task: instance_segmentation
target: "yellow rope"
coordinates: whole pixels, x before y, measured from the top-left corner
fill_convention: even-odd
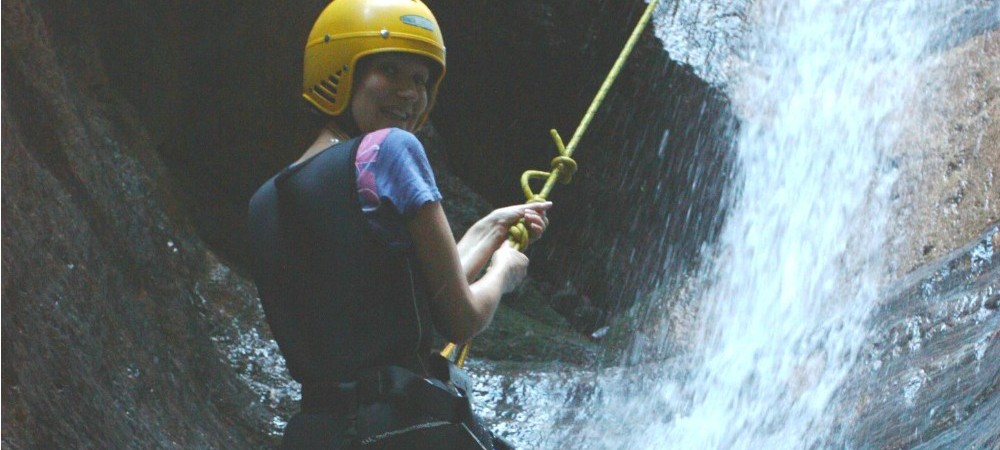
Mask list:
[[[568,185],[577,168],[577,164],[571,157],[579,142],[618,75],[622,67],[651,18],[659,0],[651,0],[585,114],[577,128],[568,145],[564,144],[556,129],[549,130],[560,156],[553,159],[550,172],[531,170],[523,172],[520,182],[528,203],[546,201],[557,180]],[[516,248],[523,252],[529,244],[530,235],[522,220],[508,231],[508,239],[515,243]],[[441,352],[442,356],[450,359],[455,354],[455,349],[459,348],[456,364],[462,368],[470,346],[468,342],[459,346],[450,342]],[[541,191],[537,194],[531,189],[530,181],[543,178],[546,180]]]

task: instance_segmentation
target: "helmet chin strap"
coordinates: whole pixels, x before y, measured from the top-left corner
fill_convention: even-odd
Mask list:
[[[324,128],[332,133],[336,137],[342,141],[346,141],[352,137],[361,135],[362,133],[356,122],[348,111],[340,115],[331,117]]]
[[[330,143],[336,143],[345,141],[350,138],[346,132],[344,132],[336,122],[337,121],[332,121],[325,126],[324,125],[324,130],[330,134]]]

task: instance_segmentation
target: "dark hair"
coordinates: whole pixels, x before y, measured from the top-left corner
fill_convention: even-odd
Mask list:
[[[304,105],[304,109],[308,118],[311,129],[318,130],[327,127],[331,120],[335,122],[340,130],[346,133],[350,137],[360,136],[361,131],[349,110],[338,116],[332,116],[323,112],[310,102],[303,100]]]

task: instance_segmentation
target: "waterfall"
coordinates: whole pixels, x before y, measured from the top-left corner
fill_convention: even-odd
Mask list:
[[[742,125],[733,137],[738,167],[722,233],[698,276],[689,349],[668,367],[653,362],[635,366],[628,377],[605,375],[597,382],[602,394],[601,411],[571,448],[789,449],[845,446],[836,434],[835,396],[866,338],[865,320],[876,301],[886,273],[885,244],[889,194],[896,172],[889,157],[901,127],[904,107],[914,94],[931,31],[932,6],[927,2],[908,0],[759,0],[743,11],[746,28],[728,58],[720,58],[717,52],[688,52],[712,62],[726,60],[726,76],[715,78],[724,81]],[[677,5],[667,5],[660,14],[676,14]],[[659,25],[679,22],[662,17],[656,18]]]
[[[657,291],[625,314],[630,340],[620,358],[593,371],[557,366],[513,370],[476,362],[471,369],[479,382],[478,394],[500,433],[520,447],[563,449],[800,449],[865,447],[855,434],[859,412],[901,411],[887,398],[896,395],[904,405],[913,405],[926,378],[919,366],[901,386],[898,377],[912,373],[896,369],[893,387],[867,378],[861,384],[875,386],[879,399],[861,399],[846,381],[879,373],[882,361],[870,345],[888,333],[920,335],[921,329],[885,330],[887,318],[873,315],[899,274],[891,249],[902,239],[889,231],[899,216],[891,197],[900,172],[900,136],[914,127],[912,111],[938,62],[936,52],[1000,23],[1000,3],[941,0],[756,0],[750,1],[680,0],[663,2],[654,18],[656,33],[671,56],[729,95],[738,124],[730,137],[735,161],[719,239],[705,246],[698,271],[652,282]],[[990,366],[954,382],[972,386],[960,402],[924,398],[920,425],[907,418],[885,421],[897,427],[913,425],[914,443],[954,425],[955,431],[938,442],[961,436],[969,443],[995,439],[991,407],[975,408],[991,396]],[[966,339],[975,339],[975,346],[951,347],[955,361],[973,354],[976,361],[988,359],[996,333],[987,304],[994,287],[952,291],[949,298],[978,298],[952,306],[949,300],[918,298],[933,311],[954,311],[955,320],[972,320]],[[690,167],[691,180],[700,180],[704,167]],[[941,419],[942,411],[953,411],[953,419]],[[926,365],[933,357],[913,354]],[[928,396],[952,394],[939,389]]]

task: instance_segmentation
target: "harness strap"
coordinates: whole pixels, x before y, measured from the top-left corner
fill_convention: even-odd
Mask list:
[[[355,413],[360,406],[384,401],[399,407],[453,423],[460,423],[472,415],[471,404],[467,395],[468,386],[463,379],[454,384],[449,383],[453,373],[447,365],[434,372],[438,378],[424,378],[405,368],[397,366],[388,366],[363,370],[355,382],[337,383],[303,383],[301,407],[303,412],[318,413],[327,413],[339,416],[347,416]],[[448,362],[439,356],[441,361]]]
[[[357,381],[349,383],[307,383],[302,385],[302,399],[300,405],[301,411],[307,413],[326,413],[338,416],[347,416],[355,413],[359,405],[364,403],[358,399]]]
[[[423,378],[404,368],[394,366],[390,366],[380,370],[380,389],[379,396],[389,401],[406,408],[411,408],[416,412],[422,412],[434,418],[454,423],[464,421],[471,413],[471,405],[468,398],[463,392],[436,379]]]

